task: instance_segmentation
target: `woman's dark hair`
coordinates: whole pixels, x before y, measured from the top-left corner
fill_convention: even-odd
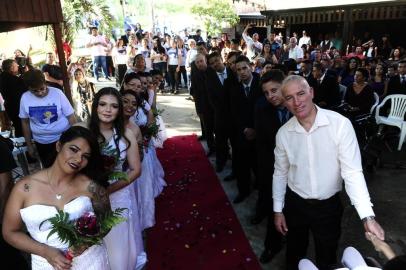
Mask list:
[[[121,98],[122,98],[118,90],[112,87],[104,87],[95,94],[94,99],[92,105],[92,111],[90,119],[89,128],[95,135],[99,143],[105,143],[105,137],[101,134],[99,126],[100,120],[98,116],[97,110],[101,96],[110,95],[116,97],[118,105],[118,113],[116,118],[113,123],[113,127],[115,130],[115,136],[113,136],[117,151],[116,150],[116,155],[118,158],[120,154],[119,143],[120,139],[123,137],[127,144],[127,148],[125,150],[129,148],[131,144],[129,140],[124,135],[125,131],[124,124],[123,103]]]
[[[100,172],[100,161],[101,161],[99,144],[95,136],[89,129],[79,126],[73,126],[63,132],[59,140],[61,146],[78,138],[82,138],[86,140],[90,147],[91,151],[90,157],[89,157],[87,166],[81,170],[81,174],[82,173],[102,186],[106,187],[108,184],[107,180]]]
[[[140,80],[140,78],[137,73],[133,72],[132,72],[125,74],[125,75],[121,84],[120,88],[120,92],[121,94],[124,90],[124,84],[128,84],[131,80],[135,79]]]
[[[33,69],[26,72],[22,75],[22,78],[24,82],[27,87],[36,88],[40,87],[45,84],[45,77],[41,70],[35,69]]]
[[[153,49],[156,53],[161,54],[165,54],[166,52],[165,48],[162,45],[160,41],[159,37],[154,37],[153,41],[154,39],[156,42],[157,46],[153,46]]]
[[[9,72],[11,68],[13,63],[16,62],[14,59],[7,59],[2,62],[2,66],[1,67],[4,72]]]
[[[123,90],[125,91],[121,91],[121,95],[122,97],[128,94],[134,96],[136,99],[137,107],[142,106],[142,104],[144,100],[133,91],[129,90]]]
[[[356,71],[361,73],[365,81],[367,81],[369,76],[369,73],[367,69],[365,68],[360,67],[362,68],[357,68]]]

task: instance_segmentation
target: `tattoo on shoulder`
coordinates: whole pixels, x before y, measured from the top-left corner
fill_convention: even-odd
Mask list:
[[[24,192],[29,192],[30,190],[30,185],[27,183],[25,183],[23,188],[24,190]]]
[[[104,188],[93,181],[91,181],[88,187],[88,191],[92,194],[92,203],[96,214],[102,214],[109,210],[110,208],[110,203],[108,194],[105,188]]]

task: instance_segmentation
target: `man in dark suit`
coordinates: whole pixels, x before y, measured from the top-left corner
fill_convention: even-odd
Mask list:
[[[289,119],[291,115],[287,109],[283,104],[284,100],[280,88],[285,74],[280,70],[276,69],[267,72],[263,75],[260,82],[264,97],[260,97],[255,107],[255,113],[254,117],[255,121],[257,159],[258,161],[258,199],[256,207],[256,215],[251,221],[252,224],[257,224],[261,222],[264,217],[268,216],[268,224],[264,246],[264,250],[260,257],[261,263],[267,263],[282,249],[282,237],[280,233],[276,231],[274,224],[273,212],[272,187],[272,178],[274,170],[274,163],[275,159],[274,155],[275,141],[276,134],[280,127]]]
[[[389,83],[388,81],[387,95],[398,94],[405,94],[406,96],[406,60],[403,60],[399,62],[398,67],[398,75],[395,76],[390,78]]]
[[[314,90],[314,96],[313,100],[315,104],[323,108],[329,109],[340,104],[340,97],[339,86],[338,82],[336,78],[326,73],[324,67],[319,63],[314,63],[313,65],[312,72],[314,79],[313,85],[309,84]]]
[[[214,131],[214,116],[213,109],[208,99],[207,86],[207,63],[206,56],[199,52],[196,56],[195,60],[192,64],[191,83],[191,93],[194,99],[195,103],[196,112],[200,119],[202,131],[202,138],[206,139],[209,151],[207,155],[210,155],[215,152]]]
[[[304,60],[304,61],[300,63],[300,70],[299,75],[303,77],[308,81],[309,85],[314,85],[316,82],[312,74],[312,62],[309,60]]]
[[[226,67],[222,61],[221,55],[217,52],[212,52],[207,58],[207,60],[209,67],[207,71],[207,84],[209,101],[213,107],[214,111],[214,126],[215,134],[216,156],[216,171],[221,173],[227,161],[229,149],[228,148],[228,140],[230,132],[230,126],[229,119],[230,111],[227,93],[224,85],[226,79],[232,77],[232,71]]]
[[[255,103],[262,94],[259,85],[259,74],[253,73],[250,64],[250,60],[246,57],[241,55],[237,58],[235,63],[238,79],[239,81],[228,86],[227,91],[230,96],[230,108],[232,127],[232,136],[234,137],[233,160],[237,182],[238,194],[233,203],[239,203],[244,201],[250,192],[250,183],[251,169],[256,176],[257,163],[256,165],[255,140],[254,117],[254,111]]]
[[[123,45],[126,46],[127,46],[129,42],[129,38],[131,34],[131,28],[127,28],[129,29],[126,29],[126,34],[121,36],[121,38],[123,41]]]

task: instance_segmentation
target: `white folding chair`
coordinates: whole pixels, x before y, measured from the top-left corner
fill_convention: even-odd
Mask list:
[[[342,105],[344,103],[345,95],[346,95],[347,87],[345,85],[339,84],[339,90],[341,102]]]
[[[398,151],[400,151],[405,140],[406,134],[406,121],[404,121],[404,117],[406,112],[406,95],[397,94],[393,95],[388,95],[376,108],[375,116],[377,125],[382,124],[399,127],[400,131],[400,135],[398,147]],[[379,115],[380,110],[389,99],[391,103],[390,110],[388,116],[383,116]]]
[[[379,102],[379,96],[375,91],[374,94],[375,101],[370,110],[370,114],[372,115],[375,108],[378,106]]]

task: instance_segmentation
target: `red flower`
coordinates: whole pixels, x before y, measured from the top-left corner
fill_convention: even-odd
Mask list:
[[[116,165],[116,160],[114,156],[104,155],[101,156],[103,164],[103,168],[107,171],[112,171]]]
[[[97,221],[97,219],[96,215],[92,212],[85,212],[80,218],[76,220],[76,222],[75,226],[78,232],[83,236],[95,236],[99,233],[100,229],[100,227]]]

